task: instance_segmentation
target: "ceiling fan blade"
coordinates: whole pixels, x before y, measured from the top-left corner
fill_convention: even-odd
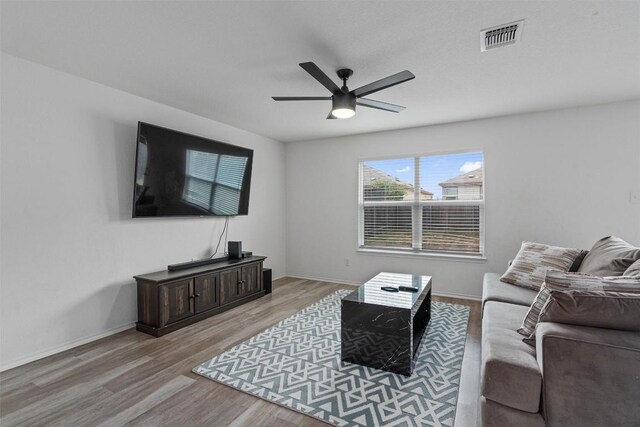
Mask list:
[[[328,77],[317,65],[312,62],[306,62],[298,64],[313,77],[318,81],[332,93],[334,94],[339,93],[343,93],[339,86]]]
[[[364,98],[360,98],[356,100],[356,105],[387,111],[393,112],[397,113],[402,111],[406,108],[403,106],[397,105],[379,101]]]
[[[333,116],[332,113],[331,111],[327,117],[327,119],[335,119],[337,118]]]
[[[379,91],[415,78],[415,74],[414,76],[410,71],[406,70],[387,77],[353,90],[350,92],[358,98],[360,98],[372,93]]]
[[[331,97],[277,97],[275,96],[271,98],[276,101],[306,101],[325,100],[331,100]]]

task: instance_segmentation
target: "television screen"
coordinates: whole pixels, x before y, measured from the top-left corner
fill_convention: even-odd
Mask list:
[[[133,209],[133,217],[202,216],[224,216],[247,215],[248,209],[253,150],[224,143],[176,131],[145,123],[139,121],[138,128],[137,149]]]

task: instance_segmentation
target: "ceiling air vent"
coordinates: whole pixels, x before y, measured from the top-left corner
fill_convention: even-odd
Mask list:
[[[482,30],[480,33],[481,51],[485,51],[513,44],[520,40],[524,20],[519,21],[503,25]]]

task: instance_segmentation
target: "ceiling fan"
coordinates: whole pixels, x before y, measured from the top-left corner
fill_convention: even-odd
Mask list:
[[[333,96],[321,97],[271,97],[276,101],[307,101],[328,100],[332,100],[332,109],[326,119],[344,119],[349,118],[355,115],[355,107],[356,105],[398,113],[406,108],[402,106],[365,98],[364,97],[372,93],[379,91],[415,78],[411,72],[406,70],[350,91],[347,86],[347,80],[354,72],[350,69],[339,69],[337,72],[338,77],[344,82],[341,88],[329,78],[317,65],[312,62],[306,62],[298,64],[307,72],[331,92]]]

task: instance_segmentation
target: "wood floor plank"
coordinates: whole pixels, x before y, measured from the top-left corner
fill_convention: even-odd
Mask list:
[[[100,427],[107,426],[117,426],[124,425],[134,419],[151,409],[163,403],[168,398],[178,393],[183,389],[192,384],[196,380],[180,375],[158,389],[152,392],[139,402],[123,411],[119,412],[104,422],[99,424]]]
[[[180,393],[173,396],[163,403],[172,410],[157,406],[131,421],[130,425],[141,426],[157,426],[161,425],[188,426],[228,425],[236,418],[254,404],[257,398],[244,393],[230,393],[228,387],[212,381],[204,382],[195,380],[194,383]],[[202,410],[203,405],[207,406],[206,410]]]
[[[42,360],[46,360],[47,358],[7,371],[10,375],[0,379],[0,383],[2,386],[2,393],[8,393],[16,387],[22,387],[25,383],[29,383],[50,372],[55,372],[75,366],[77,359],[72,355],[68,354],[66,357],[52,360],[50,364],[43,364]],[[33,365],[32,369],[25,369],[24,366],[29,366]],[[11,375],[15,373],[18,375]]]
[[[105,388],[114,393],[118,393],[134,386],[139,383],[160,375],[164,371],[171,367],[174,363],[168,362],[160,363],[153,359],[149,359],[151,360],[139,366],[135,371],[126,373],[118,376],[112,379],[104,385]]]
[[[296,416],[291,416],[291,410],[279,406],[263,400],[257,400],[246,410],[241,413],[234,421],[229,424],[229,427],[238,427],[264,425],[276,425],[284,427],[321,426],[327,426],[324,422],[315,419],[311,417],[304,417],[304,419]]]
[[[141,365],[151,360],[148,356],[144,356],[127,363],[122,363],[106,370],[101,367],[100,371],[96,370],[92,371],[82,371],[76,376],[69,376],[60,378],[60,380],[41,386],[30,383],[31,387],[21,393],[15,393],[10,396],[2,397],[3,405],[3,414],[10,413],[40,402],[48,400],[51,395],[58,393],[62,390],[71,389],[74,387],[101,388],[110,381],[122,375],[126,375]],[[82,395],[77,399],[82,400]]]
[[[90,401],[99,401],[111,395],[109,391],[93,384],[84,383],[64,389],[62,389],[56,393],[50,394],[35,402],[14,411],[4,414],[0,417],[0,424],[4,427],[27,425],[32,426],[46,426],[51,424],[51,419],[61,414],[67,413],[72,414],[79,401],[85,402]]]
[[[171,396],[171,392],[176,384],[171,383],[179,377],[187,377],[183,375],[177,375],[165,372],[148,378],[132,385],[99,401],[89,402],[80,401],[73,413],[64,414],[60,419],[64,424],[79,427],[85,426],[90,427],[110,422],[114,425],[121,425],[143,413],[142,408],[150,409]],[[160,388],[164,390],[163,394],[154,395]],[[194,381],[194,378],[188,378]]]
[[[348,285],[293,278],[284,278],[273,282],[273,293],[264,297],[159,338],[154,338],[133,329],[0,373],[0,426],[24,425],[94,426],[99,425],[173,426],[178,425],[201,426],[321,426],[322,422],[191,373],[192,368],[258,333],[338,289],[355,289]],[[473,426],[477,417],[480,345],[480,302],[434,296],[434,300],[470,305],[471,309],[455,426],[462,427]]]

